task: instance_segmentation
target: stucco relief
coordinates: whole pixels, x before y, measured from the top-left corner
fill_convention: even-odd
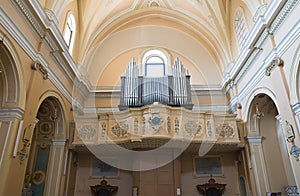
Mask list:
[[[95,127],[92,125],[84,125],[78,129],[78,134],[81,139],[86,140],[92,140],[95,136],[97,132],[96,127]]]
[[[150,124],[152,129],[156,132],[158,132],[162,127],[164,121],[162,117],[158,114],[160,113],[155,113],[149,118],[149,122]]]
[[[234,137],[235,134],[233,126],[227,123],[223,123],[225,124],[218,124],[218,126],[216,128],[216,136],[218,136],[222,138],[230,138]]]
[[[184,126],[186,133],[188,133],[189,136],[195,135],[197,134],[199,130],[198,131],[198,126],[196,122],[194,121],[189,121],[185,123]]]
[[[112,132],[115,136],[120,137],[124,137],[128,136],[129,126],[128,121],[126,120],[115,124],[111,129]]]

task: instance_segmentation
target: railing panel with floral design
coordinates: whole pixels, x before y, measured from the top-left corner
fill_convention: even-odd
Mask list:
[[[208,113],[201,113],[177,107],[172,107],[160,104],[155,104],[138,108],[129,108],[128,110],[111,113],[104,113],[98,114],[98,119],[93,119],[83,115],[82,118],[77,120],[76,125],[76,130],[73,144],[100,144],[109,141],[119,142],[138,141],[142,141],[148,138],[181,140],[189,140],[193,142],[212,142],[226,144],[240,144],[239,133],[237,127],[237,123],[234,115],[219,115]]]

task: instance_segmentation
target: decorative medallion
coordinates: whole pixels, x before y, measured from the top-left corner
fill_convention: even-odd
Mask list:
[[[78,131],[79,137],[84,140],[89,140],[93,139],[96,134],[96,128],[94,126],[90,125],[83,125]]]
[[[153,130],[158,131],[159,131],[163,123],[163,120],[158,113],[154,113],[153,112],[152,117],[149,118],[149,122]]]
[[[184,128],[185,126],[185,130],[190,136],[193,135],[197,134],[197,127],[198,127],[196,122],[192,121],[187,121],[189,122],[185,123]]]
[[[229,138],[234,136],[234,130],[232,126],[226,123],[222,124],[219,124],[216,128],[216,135],[217,135],[223,138]]]
[[[44,122],[40,122],[39,125],[39,134],[43,135],[44,137],[47,136],[51,135],[52,134],[53,136],[54,124],[52,121],[42,121]]]
[[[122,121],[120,122],[115,124],[111,129],[112,133],[118,137],[125,137],[129,134],[128,133],[129,126],[127,121]]]
[[[291,148],[290,153],[292,155],[296,158],[297,161],[299,161],[299,156],[300,154],[298,146],[297,147],[294,143]]]
[[[35,185],[39,185],[45,182],[45,178],[46,176],[45,172],[41,170],[38,170],[34,172],[32,176],[32,181]]]

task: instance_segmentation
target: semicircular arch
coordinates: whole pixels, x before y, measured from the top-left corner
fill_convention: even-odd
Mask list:
[[[13,43],[8,39],[0,31],[0,36],[5,38],[0,43],[0,48],[2,57],[1,58],[1,70],[3,90],[3,99],[1,105],[4,107],[18,107],[24,110],[26,101],[26,85],[25,80],[24,71],[21,65],[21,61]]]
[[[187,32],[201,43],[204,44],[208,51],[210,51],[210,55],[214,57],[220,67],[221,70],[223,70],[223,66],[230,62],[231,57],[229,53],[230,49],[229,48],[225,48],[226,44],[219,38],[217,34],[212,28],[208,28],[206,24],[195,20],[193,20],[182,13],[174,12],[176,11],[163,8],[156,8],[154,13],[152,9],[142,10],[137,10],[126,13],[116,18],[113,18],[99,28],[93,34],[87,42],[85,51],[81,51],[81,55],[80,59],[85,59],[87,60],[94,55],[94,50],[114,33],[127,28],[133,28],[132,24],[144,19],[150,20],[152,18],[156,18],[158,17],[162,20],[168,21],[172,24],[176,24],[183,29],[187,34]],[[88,64],[85,60],[82,64]],[[151,25],[157,25],[156,23]]]

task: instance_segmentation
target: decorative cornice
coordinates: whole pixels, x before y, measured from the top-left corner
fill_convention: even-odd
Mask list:
[[[0,108],[0,118],[15,118],[22,119],[25,111],[21,108],[17,107],[2,107],[4,108]]]
[[[269,32],[272,33],[274,33],[279,27],[283,22],[287,16],[299,1],[297,0],[289,0],[284,6],[281,10],[276,19],[272,24],[270,28],[269,27]]]
[[[36,51],[34,47],[31,43],[23,34],[11,19],[4,10],[0,7],[0,22],[1,24],[7,31],[23,49],[29,56],[33,61],[35,61],[39,62],[45,66],[46,67],[48,67],[48,63],[46,59],[39,53]]]
[[[300,21],[298,21],[292,28],[289,32],[277,46],[277,48],[275,51],[274,49],[270,51],[270,52],[261,63],[260,65],[255,65],[257,66],[257,70],[255,74],[252,75],[255,76],[251,78],[245,87],[240,90],[238,95],[239,99],[240,100],[241,100],[251,92],[251,91],[255,86],[262,78],[266,76],[265,74],[267,67],[271,64],[273,60],[284,54],[284,53],[290,45],[294,43],[297,38],[299,37],[300,31]]]
[[[221,81],[222,86],[228,85],[228,81],[232,79],[238,82],[235,78],[240,79],[242,75],[246,73],[250,64],[253,64],[253,60],[261,50],[261,46],[265,41],[269,34],[274,34],[275,32],[280,26],[293,8],[294,8],[298,1],[296,0],[288,0],[284,1],[271,1],[264,15],[264,16],[259,17],[257,21],[254,25],[246,41],[245,45],[251,48],[244,48],[239,56],[236,61],[234,65],[229,72],[226,77],[224,77],[222,83]],[[268,28],[268,23],[270,25]]]
[[[24,0],[15,0],[16,4],[17,4],[21,11],[28,20],[40,37],[40,38],[44,37],[45,33],[45,32],[32,14],[29,10],[28,6],[24,2]]]

